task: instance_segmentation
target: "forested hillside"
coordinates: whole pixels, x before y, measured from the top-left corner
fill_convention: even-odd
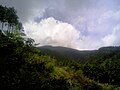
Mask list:
[[[18,23],[14,25],[14,20],[12,26],[11,25],[7,20],[6,16],[1,16],[4,14],[0,14],[2,27],[0,31],[0,83],[0,89],[3,90],[55,90],[105,90],[119,90],[120,84],[120,54],[119,47],[103,48],[102,48],[97,51],[92,51],[80,52],[76,50],[72,50],[71,52],[74,56],[76,54],[73,52],[76,52],[78,60],[73,59],[73,58],[68,56],[66,60],[64,59],[66,58],[58,58],[58,56],[61,57],[58,52],[53,52],[57,54],[55,54],[49,55],[46,50],[40,50],[32,45],[33,40],[31,39],[24,39],[20,34],[22,26],[22,24],[21,23],[21,28],[18,29]],[[4,9],[9,10],[9,8],[1,6],[0,5],[0,10],[4,10],[1,12],[8,16],[8,14],[5,14]],[[7,32],[4,31],[4,22],[8,23],[8,27],[9,27]],[[90,57],[84,58],[87,54]],[[84,62],[81,63],[81,62],[83,58]],[[58,55],[56,59],[55,55]],[[19,23],[19,19],[14,19],[18,20]],[[63,48],[59,48],[60,50]],[[69,49],[64,50],[68,50],[69,52]],[[70,55],[70,52],[69,54],[66,55]],[[12,12],[11,10],[10,13]],[[81,55],[80,57],[78,56]]]
[[[58,46],[60,47],[46,46],[42,46],[40,47],[36,47],[39,49],[44,52],[43,53],[43,54],[47,55],[45,54],[52,56],[50,57],[55,57],[57,59],[61,61],[62,60],[66,61],[67,59],[67,61],[71,59],[72,61],[81,62],[81,63],[85,61],[85,63],[88,58],[96,53],[96,50],[90,51],[91,50],[81,51],[77,50],[65,47],[62,47]]]

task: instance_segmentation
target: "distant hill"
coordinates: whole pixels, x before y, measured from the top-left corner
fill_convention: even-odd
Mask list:
[[[59,60],[73,60],[81,62],[91,61],[95,60],[94,61],[98,60],[98,61],[102,59],[100,58],[106,58],[104,59],[109,58],[110,58],[114,56],[117,52],[120,52],[120,47],[112,47],[114,46],[106,47],[101,47],[100,49],[96,50],[85,50],[81,51],[74,49],[64,47],[56,46],[57,47],[49,46],[42,46],[37,48],[42,51],[43,54],[46,54],[51,56]]]
[[[51,55],[53,57],[57,58],[58,60],[62,60],[60,59],[65,60],[72,60],[81,61],[85,60],[89,57],[95,54],[96,50],[91,51],[89,50],[81,51],[74,49],[64,47],[56,46],[57,47],[49,46],[41,46],[43,47],[38,47],[38,49],[39,49],[45,54]]]
[[[120,51],[120,46],[110,46],[106,47],[103,47],[99,48],[99,51]]]

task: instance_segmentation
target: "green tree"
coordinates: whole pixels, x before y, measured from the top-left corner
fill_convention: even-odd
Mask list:
[[[7,18],[8,26],[8,30],[12,29],[13,31],[13,27],[17,25],[18,23],[18,17],[16,13],[18,12],[12,7],[9,7],[7,11]],[[9,32],[10,32],[10,31],[9,30]]]
[[[1,4],[0,7],[0,21],[2,25],[1,31],[2,30],[4,29],[4,23],[6,26],[7,24],[8,29],[8,32],[14,32],[14,31],[16,28],[17,26],[19,30],[23,28],[22,25],[22,24],[23,23],[19,22],[18,18],[19,19],[17,15],[17,11],[13,8],[15,7],[11,7],[7,8],[6,5],[4,8]],[[5,24],[5,23],[6,23],[6,24]]]
[[[2,7],[4,6],[0,5],[0,20],[2,24],[2,29],[1,27],[2,31],[4,27],[4,24],[6,21],[7,7]]]

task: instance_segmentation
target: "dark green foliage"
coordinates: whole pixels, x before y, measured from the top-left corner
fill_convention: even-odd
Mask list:
[[[100,83],[105,83],[109,85],[111,85],[120,86],[120,71],[119,73],[120,69],[120,47],[105,47],[98,49],[100,50],[92,51],[75,51],[67,48],[57,47],[53,47],[47,46],[45,47],[41,47],[38,49],[45,51],[46,54],[49,55],[53,56],[54,57],[58,60],[58,65],[63,66],[69,66],[72,70],[76,71],[78,70],[82,70],[84,75],[93,80]],[[76,52],[79,53],[79,58],[78,60],[72,59],[70,58],[73,57]],[[74,52],[74,54],[69,54],[70,52]],[[87,58],[83,55],[84,52],[87,57]],[[89,53],[89,54],[86,53],[90,52]]]
[[[69,62],[71,63],[64,66],[59,66],[55,59],[51,58],[47,55],[42,55],[42,53],[38,50],[33,47],[23,43],[23,39],[19,38],[21,37],[17,37],[14,35],[3,36],[1,32],[0,43],[0,53],[1,51],[0,58],[0,89],[3,90],[3,89],[10,90],[17,90],[15,89],[22,90],[20,89],[29,90],[71,90],[78,90],[83,89],[88,90],[90,89],[95,90],[97,89],[98,90],[102,88],[102,86],[97,84],[96,82],[89,79],[83,76],[82,72],[80,70],[80,65],[74,62]]]
[[[119,73],[120,67],[120,61],[115,61],[107,60],[105,61],[101,64],[95,63],[97,64],[86,64],[83,69],[83,73],[90,78],[96,80],[94,81],[98,81],[102,83],[106,83],[116,85],[120,85],[119,81],[120,83],[120,71]]]
[[[67,62],[69,61],[67,60],[72,61],[83,63],[86,62],[88,58],[96,53],[95,49],[94,51],[81,51],[69,48],[63,47],[57,47],[47,46],[43,46],[41,47],[36,47],[39,49],[44,52],[42,53],[46,55],[50,55],[50,56],[55,58],[60,61],[62,60],[64,63],[64,61]]]
[[[120,69],[120,47],[105,47],[107,48],[102,48],[98,50],[98,51],[94,56],[90,58],[89,62],[83,66],[83,71],[84,75],[85,75],[90,78],[101,83],[107,83],[112,85],[116,85],[120,86],[120,71],[119,73]]]

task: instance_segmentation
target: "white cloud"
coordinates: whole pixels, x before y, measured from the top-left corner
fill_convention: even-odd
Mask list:
[[[79,42],[79,47],[81,47],[77,49],[82,50],[92,50],[97,49],[101,47],[101,41],[94,40],[92,37],[88,36],[82,36],[82,41]]]
[[[120,24],[118,24],[118,25],[114,27],[113,32],[113,33],[105,36],[102,40],[105,46],[111,45],[118,46],[120,45]]]
[[[77,30],[71,25],[67,23],[62,22],[54,19],[55,18],[50,17],[48,18],[43,20],[39,23],[32,22],[28,23],[27,22],[24,26],[27,34],[28,35],[36,41],[36,43],[40,43],[42,45],[48,45],[61,46],[73,48],[77,48],[79,47],[77,43],[80,41],[80,32]]]
[[[115,37],[112,33],[112,35],[108,35],[106,36],[102,39],[105,46],[108,46],[113,44],[115,40]]]
[[[45,45],[60,46],[72,48],[81,50],[90,49],[88,50],[93,49],[98,49],[96,48],[100,47],[101,43],[98,41],[92,39],[94,38],[92,38],[88,36],[88,37],[81,35],[80,31],[76,29],[70,24],[63,22],[57,20],[52,17],[48,17],[50,18],[44,19],[39,23],[31,22],[27,23],[24,25],[27,35],[35,40],[36,43],[40,43],[40,45]]]

